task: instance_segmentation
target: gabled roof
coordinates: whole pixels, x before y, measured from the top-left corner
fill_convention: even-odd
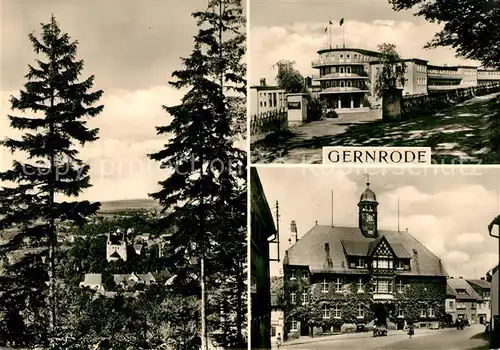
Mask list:
[[[311,272],[350,273],[357,273],[349,268],[344,248],[343,241],[356,242],[347,244],[349,251],[356,252],[360,249],[364,249],[363,245],[377,244],[381,238],[366,238],[357,227],[348,227],[316,225],[288,250],[288,265],[303,266],[308,266]],[[385,237],[396,254],[406,258],[411,257],[409,271],[398,271],[398,274],[420,276],[448,276],[440,259],[415,238],[407,232],[379,230],[378,234]],[[325,258],[324,249],[325,243],[329,243],[330,255],[333,265],[325,270]],[[408,252],[415,252],[411,256]]]
[[[446,288],[447,298],[456,298],[456,297],[455,293],[451,287],[447,284],[447,290]]]
[[[457,300],[475,300],[480,299],[480,296],[465,279],[459,278],[447,278],[447,284],[451,289]],[[461,289],[465,293],[460,293]]]
[[[115,251],[114,253],[110,255],[110,257],[115,258],[121,258],[121,255],[117,252]]]
[[[84,277],[84,281],[81,283],[84,285],[98,285],[102,284],[102,278],[101,274],[95,274],[91,273],[89,274],[85,274]]]
[[[382,240],[383,236],[373,240],[369,242],[365,241],[341,240],[341,243],[344,249],[346,255],[354,257],[364,257],[371,256]],[[392,253],[398,258],[403,259],[407,259],[412,257],[404,248],[401,244],[397,243],[390,243],[386,240],[392,250]]]
[[[471,284],[475,285],[483,289],[491,289],[491,283],[486,280],[476,279],[470,279],[472,280],[467,280],[468,283]]]

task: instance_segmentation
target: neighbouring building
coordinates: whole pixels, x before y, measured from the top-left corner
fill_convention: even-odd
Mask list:
[[[390,328],[404,329],[405,325],[413,322],[418,327],[437,327],[445,318],[446,283],[447,275],[440,259],[407,231],[389,231],[378,228],[378,201],[368,182],[367,187],[360,197],[358,205],[358,227],[352,227],[316,225],[300,238],[287,250],[283,261],[285,312],[285,332],[288,339],[300,336],[308,336],[312,332],[322,334],[342,331],[355,330],[356,324],[363,324],[368,327],[375,325],[386,325]]]
[[[124,232],[123,234],[119,228],[115,233],[109,233],[107,236],[107,242],[106,255],[107,261],[115,261],[121,259],[126,262],[128,255],[128,247],[127,236]]]
[[[273,276],[271,279],[271,345],[277,344],[277,338],[280,337],[283,341],[284,327],[284,320],[283,301],[284,303],[283,294],[283,277],[277,276]]]
[[[269,239],[277,234],[276,227],[256,169],[251,167],[250,173],[251,225],[251,254],[250,258],[251,272],[251,348],[270,348],[271,330],[271,301],[270,278],[270,266]]]
[[[491,315],[492,321],[496,317],[498,320],[497,323],[500,327],[500,319],[498,319],[500,316],[500,303],[499,305],[500,291],[499,287],[500,285],[500,265],[498,265],[487,272],[487,279],[491,284]],[[495,322],[492,322],[495,332],[500,333],[500,329],[496,329]]]
[[[491,319],[491,282],[488,282],[484,276],[483,278],[479,279],[471,279],[467,281],[476,292],[479,296],[477,303],[477,317],[478,323],[483,324],[489,323]]]
[[[456,299],[456,305],[457,319],[467,320],[472,324],[478,323],[477,312],[477,304],[480,297],[478,294],[466,280],[461,277],[457,278],[448,278],[447,283],[450,288]]]
[[[95,290],[99,292],[104,292],[104,287],[102,281],[102,275],[100,274],[96,274],[90,273],[84,275],[84,280],[78,285],[81,287],[87,287],[91,289]]]
[[[445,322],[447,324],[453,324],[456,322],[457,318],[456,300],[456,296],[455,293],[451,287],[447,284],[447,292],[445,304],[445,313],[446,311]]]
[[[262,78],[259,85],[250,87],[250,105],[249,107],[251,115],[257,114],[284,107],[286,107],[286,94],[285,90],[280,88],[277,86],[271,86],[267,85],[265,78]]]

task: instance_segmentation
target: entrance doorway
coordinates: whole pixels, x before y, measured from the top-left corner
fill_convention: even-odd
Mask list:
[[[301,323],[300,321],[300,336],[309,336],[309,327],[307,322],[306,321],[302,321]]]
[[[485,322],[484,316],[479,316],[479,322],[480,324],[484,324]]]
[[[347,94],[343,94],[342,96],[341,94],[341,108],[351,108],[351,96]]]
[[[374,310],[375,318],[374,322],[376,326],[387,326],[387,320],[388,312],[387,305],[385,304],[374,304]]]

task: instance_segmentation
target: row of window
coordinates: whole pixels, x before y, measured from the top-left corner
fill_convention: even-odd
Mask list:
[[[386,259],[380,258],[382,259],[376,259],[372,261],[372,268],[379,269],[392,269],[396,268],[396,270],[401,270],[405,269],[405,264],[403,260],[398,260],[394,263],[393,259]],[[365,269],[366,267],[365,260],[360,258],[361,259],[356,259],[355,264],[351,263],[350,266],[357,269]],[[290,274],[290,280],[296,279],[296,274],[293,270]],[[302,272],[302,279],[308,279],[309,276],[307,272]]]
[[[423,73],[427,71],[427,66],[417,65],[416,66],[416,70],[417,72],[421,72]]]
[[[376,279],[374,286],[374,293],[386,294],[390,294],[394,293],[394,281],[390,279]],[[333,283],[334,291],[337,292],[342,292],[343,288],[343,283],[341,278],[337,278]],[[325,279],[321,283],[321,292],[326,293],[330,292],[330,282]],[[364,282],[362,278],[359,278],[357,285],[357,293],[364,293]],[[400,279],[396,285],[397,292],[402,293],[404,288],[404,283]],[[291,304],[296,304],[296,293],[291,291],[290,296],[290,300]],[[308,302],[308,292],[302,292],[302,301],[304,304]]]
[[[354,55],[348,54],[335,54],[331,52],[327,52],[329,53],[322,54],[319,59],[325,59],[325,58],[330,60],[333,59],[338,59],[342,60],[346,59],[350,59],[352,58],[356,60],[366,60],[368,61],[372,59],[368,56],[366,56],[359,54],[352,54]]]
[[[353,87],[360,88],[364,89],[366,86],[365,82],[361,80],[346,80],[348,81],[340,80],[333,80],[331,81],[322,81],[321,83],[321,87],[323,88],[338,87]]]
[[[284,105],[285,95],[286,94],[282,92],[278,92],[262,93],[261,91],[260,96],[260,107],[269,107],[271,108],[280,107]]]
[[[333,73],[346,73],[350,74],[351,73],[355,74],[364,75],[366,74],[363,68],[358,66],[353,67],[349,66],[335,66],[331,67],[324,67],[320,69],[321,75],[325,75]]]
[[[322,309],[322,319],[329,319],[333,317],[335,319],[342,319],[342,308],[338,305],[331,307],[328,305],[324,305]],[[435,317],[435,311],[433,307],[429,307],[428,309],[420,309],[420,318],[431,318]],[[366,306],[360,303],[357,308],[357,318],[364,318],[365,314]],[[396,310],[396,314],[399,319],[405,317],[404,311],[399,305]],[[293,317],[290,322],[291,322],[291,331],[298,331],[298,323]]]
[[[427,85],[427,79],[423,78],[419,78],[418,80],[417,78],[417,85]]]

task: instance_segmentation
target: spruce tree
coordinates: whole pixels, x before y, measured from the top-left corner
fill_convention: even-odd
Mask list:
[[[0,181],[7,184],[0,189],[0,230],[14,229],[16,233],[12,235],[7,243],[0,246],[0,253],[4,260],[9,260],[0,279],[0,311],[9,314],[2,322],[2,344],[30,346],[41,344],[47,347],[50,339],[57,331],[55,256],[57,245],[57,225],[67,221],[79,224],[85,223],[85,217],[94,213],[99,209],[99,204],[86,201],[59,202],[59,198],[77,197],[84,190],[90,187],[89,167],[78,158],[78,148],[97,139],[98,129],[88,128],[86,119],[98,115],[103,109],[103,105],[95,106],[104,91],[89,92],[93,86],[94,76],[80,81],[84,61],[76,59],[78,42],[71,40],[68,34],[61,31],[53,15],[50,22],[42,25],[41,39],[30,33],[29,38],[37,55],[43,56],[36,60],[37,65],[30,65],[26,77],[27,81],[17,97],[12,96],[10,100],[12,109],[21,112],[24,116],[8,116],[12,128],[20,131],[23,135],[18,139],[6,138],[1,144],[13,153],[22,152],[27,155],[27,160],[15,160],[11,169],[0,174]]]
[[[190,283],[189,276],[196,276],[197,294],[203,306],[205,293],[201,293],[200,286],[206,286],[209,291],[218,292],[230,272],[239,276],[240,281],[247,280],[241,272],[246,267],[241,262],[237,262],[236,250],[246,252],[246,235],[241,233],[246,227],[246,205],[234,205],[246,196],[246,152],[235,147],[235,140],[241,136],[242,128],[237,126],[241,124],[242,108],[246,100],[246,67],[242,60],[245,50],[244,20],[241,0],[209,0],[207,11],[194,13],[199,29],[194,41],[194,47],[190,57],[182,59],[184,68],[173,73],[172,87],[189,89],[179,105],[163,108],[174,118],[169,125],[157,127],[158,134],[168,136],[173,135],[162,150],[149,156],[174,172],[165,180],[160,182],[161,190],[150,195],[161,203],[165,217],[158,222],[163,228],[173,225],[177,228],[170,238],[171,247],[175,247],[169,256],[171,266],[177,266],[177,283],[184,285]],[[228,259],[233,265],[233,270],[226,268]],[[240,342],[243,331],[238,329]],[[243,318],[245,306],[240,306]],[[228,217],[231,210],[238,212]],[[240,296],[244,298],[244,287]],[[202,270],[201,261],[206,265]],[[226,257],[226,252],[234,255]],[[242,267],[234,269],[234,264]]]

